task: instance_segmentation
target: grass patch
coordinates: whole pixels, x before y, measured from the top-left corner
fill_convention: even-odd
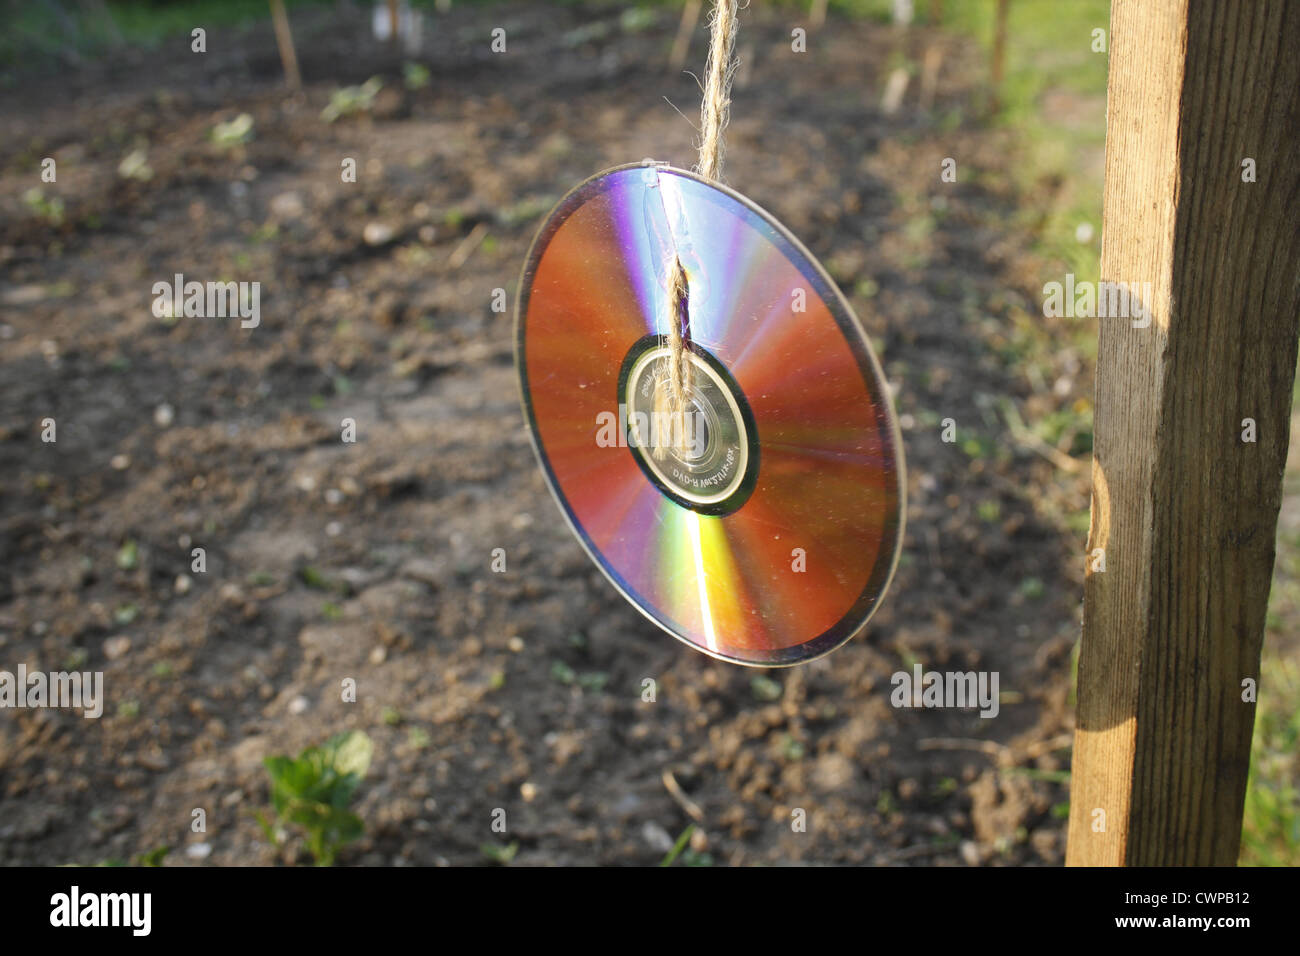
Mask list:
[[[1267,653],[1262,666],[1251,759],[1251,766],[1244,808],[1240,865],[1295,866],[1300,864],[1300,710],[1295,706],[1300,694],[1300,663]]]

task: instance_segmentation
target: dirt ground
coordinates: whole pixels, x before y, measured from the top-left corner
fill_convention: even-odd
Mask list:
[[[0,97],[0,658],[0,668],[103,670],[107,703],[99,721],[63,709],[0,712],[0,864],[96,863],[172,846],[166,865],[282,862],[253,817],[269,800],[263,756],[296,751],[350,727],[374,739],[375,759],[358,799],[367,834],[342,854],[341,864],[487,864],[484,844],[519,843],[514,864],[654,864],[689,822],[684,795],[703,815],[692,861],[734,865],[779,863],[1054,864],[1063,861],[1071,662],[1081,602],[1082,543],[1062,515],[1087,506],[1085,474],[1068,475],[1006,433],[996,402],[1009,397],[1027,421],[1088,393],[1087,372],[1066,354],[1042,392],[1016,366],[1014,328],[1037,314],[1033,239],[1005,169],[1015,158],[1013,135],[978,120],[985,60],[955,36],[836,20],[794,55],[787,16],[762,6],[745,16],[726,179],[775,214],[825,262],[871,334],[898,399],[908,466],[908,537],[891,594],[866,632],[823,662],[769,674],[710,661],[657,630],[621,599],[571,538],[535,464],[523,423],[512,361],[512,315],[492,311],[493,289],[505,288],[512,311],[522,259],[542,216],[567,189],[600,169],[648,157],[691,165],[698,86],[666,66],[676,15],[521,4],[453,9],[411,57],[372,40],[365,16],[294,10],[306,95],[286,96],[271,29],[209,31],[207,54],[190,54],[188,40],[59,73],[30,71]],[[891,708],[890,675],[919,661],[928,668],[999,671],[1001,713]],[[261,326],[242,330],[237,320],[154,317],[152,285],[173,277],[261,281]],[[944,51],[933,104],[922,104],[915,80],[892,116],[879,109],[889,69],[934,42]],[[372,108],[327,124],[320,116],[334,89],[382,77]],[[61,215],[23,199],[46,156],[56,158]],[[251,140],[230,146],[209,133],[244,112],[254,118]],[[430,70],[427,86],[403,85],[408,60]],[[959,182],[940,183],[942,158],[958,157]],[[964,440],[944,444],[938,422],[951,416]],[[488,49],[495,26],[508,30],[505,55]],[[191,573],[191,548],[206,549],[206,573]],[[357,442],[340,442],[341,419],[356,420]],[[491,831],[493,809],[507,810],[508,834]],[[506,550],[507,573],[490,572],[492,549]],[[191,832],[192,809],[205,809],[207,833]],[[356,680],[357,702],[341,701],[340,681]],[[657,679],[657,701],[641,701],[644,677]],[[56,419],[57,443],[41,441],[43,419]],[[357,182],[340,181],[346,157],[357,159]],[[697,32],[689,63],[702,68],[703,32]],[[791,829],[794,808],[807,811],[807,832]]]

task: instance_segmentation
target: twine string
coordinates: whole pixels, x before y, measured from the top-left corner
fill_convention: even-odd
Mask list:
[[[708,179],[720,182],[724,151],[723,132],[729,120],[732,81],[737,64],[733,55],[737,30],[738,0],[715,0],[710,20],[711,30],[710,50],[706,67],[706,77],[701,108],[702,137],[696,173]]]
[[[710,44],[701,109],[701,140],[695,172],[708,180],[719,181],[725,152],[723,134],[729,120],[731,88],[736,62],[733,55],[737,29],[739,0],[714,0],[710,20]],[[669,431],[669,442],[655,441],[654,456],[661,459],[666,456],[669,445],[681,451],[687,443],[686,415],[694,368],[689,358],[690,342],[689,290],[686,272],[679,258],[674,256],[667,279],[669,350],[666,373],[667,387],[656,390],[655,411],[661,415],[666,412]]]

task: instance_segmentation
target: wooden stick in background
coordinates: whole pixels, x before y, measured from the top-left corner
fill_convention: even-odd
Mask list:
[[[277,45],[282,62],[288,87],[297,93],[301,88],[301,79],[288,17],[282,0],[270,0],[270,5]]]
[[[995,27],[990,81],[992,90],[991,101],[995,111],[999,106],[1001,101],[1001,94],[1005,69],[1005,55],[1008,9],[1010,0],[996,0]]]
[[[697,24],[701,10],[702,0],[688,0],[684,7],[678,30],[670,54],[670,70],[674,73],[679,72],[684,66],[688,55],[691,36]]]
[[[828,0],[812,0],[810,15],[810,19],[812,27],[817,28],[823,26],[826,20],[828,5]]]

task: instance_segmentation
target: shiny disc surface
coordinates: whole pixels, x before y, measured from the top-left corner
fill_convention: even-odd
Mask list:
[[[678,638],[719,659],[760,666],[792,665],[824,655],[857,633],[873,613],[893,573],[902,536],[903,461],[888,390],[864,334],[836,287],[803,247],[772,217],[737,193],[672,167],[646,163],[610,170],[580,185],[562,200],[539,231],[524,267],[516,318],[516,357],[525,414],[544,475],[574,532],[610,580],[644,614]],[[685,439],[661,456],[650,448],[658,426],[651,398],[662,382],[670,317],[668,273],[675,254],[687,277],[692,386]]]

